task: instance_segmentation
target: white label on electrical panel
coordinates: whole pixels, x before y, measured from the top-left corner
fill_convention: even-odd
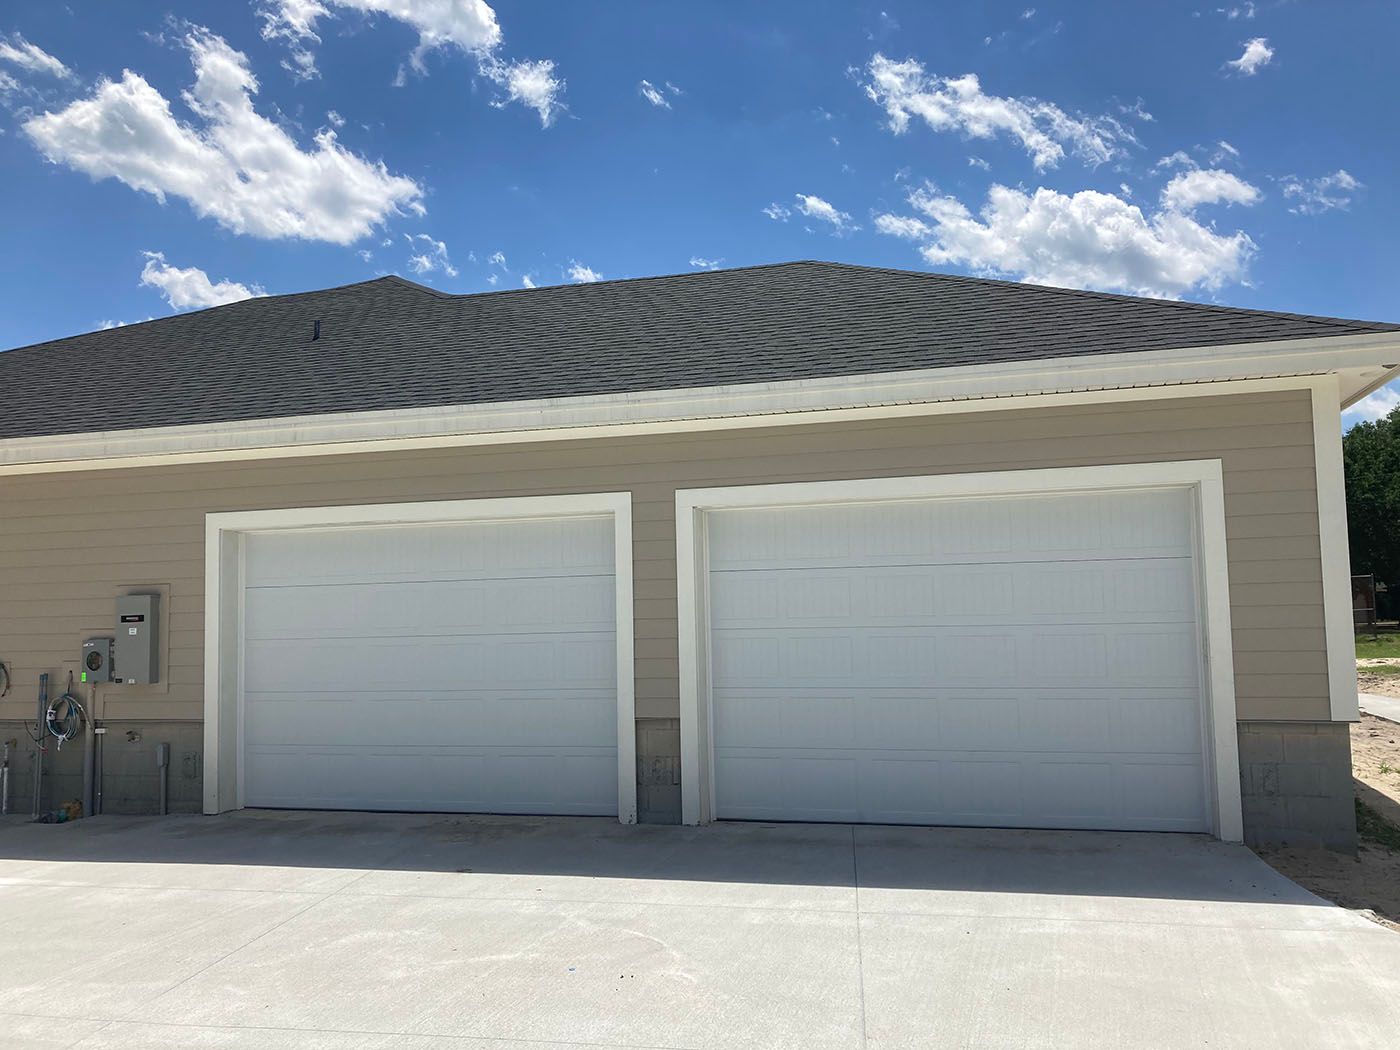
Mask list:
[[[132,626],[129,630],[129,635],[134,636],[138,634],[138,628]]]

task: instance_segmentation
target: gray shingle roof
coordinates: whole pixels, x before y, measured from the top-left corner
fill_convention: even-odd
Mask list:
[[[319,291],[264,298],[0,352],[0,438],[352,411],[405,408],[771,381],[1397,330],[1400,326],[1109,295],[963,277],[818,262],[798,262],[724,271],[469,295],[448,295],[393,277]],[[94,397],[88,381],[102,376],[102,397]],[[314,321],[321,320],[321,337],[311,340]]]

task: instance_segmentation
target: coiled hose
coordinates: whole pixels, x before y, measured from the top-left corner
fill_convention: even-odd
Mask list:
[[[46,712],[46,725],[49,733],[58,739],[57,749],[61,749],[63,743],[76,736],[87,716],[79,699],[70,692],[65,692],[50,703]]]

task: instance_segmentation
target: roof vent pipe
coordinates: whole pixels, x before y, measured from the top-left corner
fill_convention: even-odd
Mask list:
[[[313,333],[312,340],[314,341],[319,340],[321,333],[321,320],[314,320],[313,327]]]

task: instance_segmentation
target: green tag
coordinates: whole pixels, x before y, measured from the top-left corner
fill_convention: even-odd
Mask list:
[[[84,670],[81,674],[81,682],[86,683],[88,680],[88,673]]]

